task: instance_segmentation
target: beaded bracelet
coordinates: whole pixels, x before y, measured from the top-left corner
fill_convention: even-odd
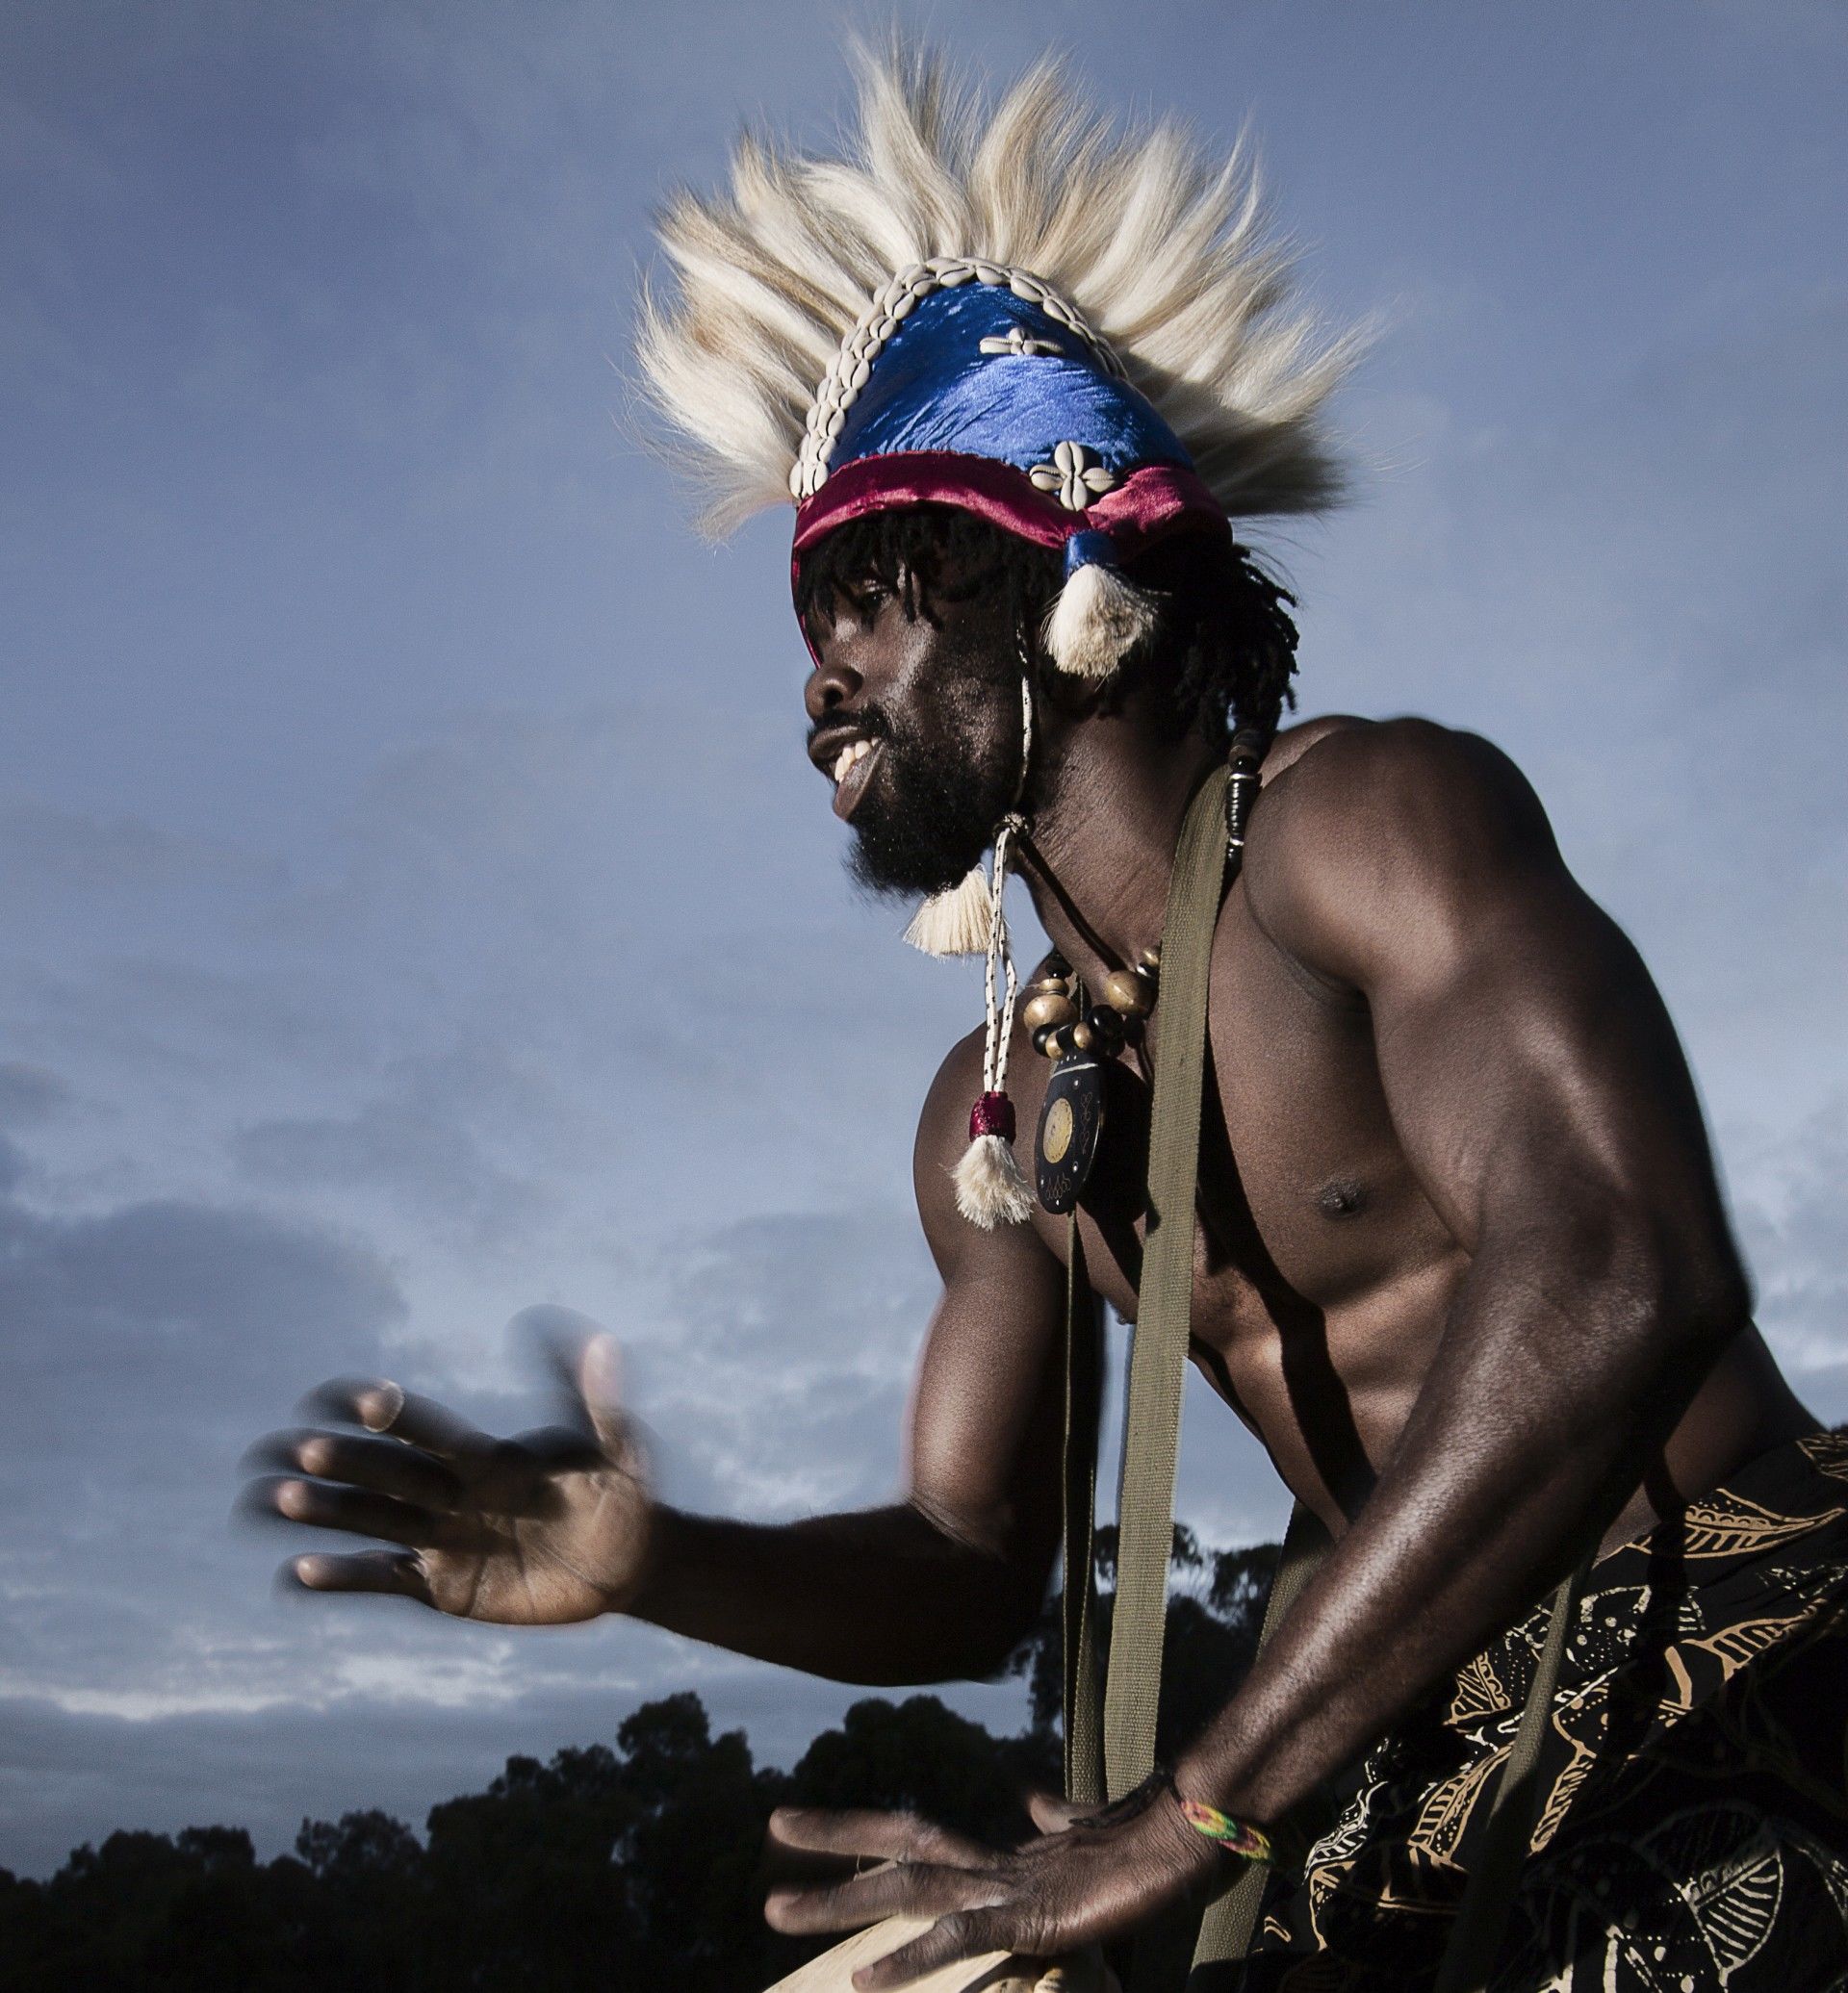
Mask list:
[[[1198,1832],[1217,1843],[1228,1852],[1258,1863],[1275,1864],[1278,1858],[1270,1835],[1254,1824],[1241,1820],[1208,1804],[1177,1796],[1180,1810],[1190,1825]]]

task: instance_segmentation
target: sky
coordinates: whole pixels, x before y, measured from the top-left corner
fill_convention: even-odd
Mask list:
[[[760,518],[718,551],[694,539],[676,474],[637,443],[626,346],[653,205],[679,184],[709,185],[744,118],[821,143],[848,107],[842,30],[894,17],[817,5],[652,4],[16,0],[0,14],[0,1865],[36,1875],[115,1827],[242,1823],[272,1852],[306,1816],[380,1803],[408,1819],[493,1776],[506,1755],[606,1737],[640,1699],[688,1686],[782,1763],[856,1695],[620,1622],[524,1636],[440,1621],[399,1601],[287,1600],[270,1587],[284,1543],[231,1526],[239,1453],[325,1374],[384,1370],[509,1431],[546,1416],[535,1344],[561,1309],[616,1330],[668,1499],[761,1519],[880,1500],[896,1485],[899,1417],[934,1284],[909,1201],[916,1105],[943,1049],[979,1017],[979,974],[915,957],[841,874],[842,831],[802,750],[805,654],[786,604],[786,517]],[[1696,1066],[1770,1341],[1817,1415],[1848,1418],[1848,1053],[1843,1050],[1843,431],[1848,329],[1841,99],[1848,13],[1828,0],[1343,6],[1338,0],[1073,0],[1024,11],[940,0],[895,14],[999,80],[1059,45],[1089,90],[1127,115],[1172,108],[1219,146],[1248,123],[1318,310],[1381,329],[1339,413],[1360,472],[1355,504],[1263,541],[1301,594],[1302,712],[1419,713],[1486,732],[1535,780],[1574,869],[1640,944]],[[1181,1513],[1214,1543],[1275,1534],[1287,1504],[1257,1444],[1200,1390],[1189,1396]],[[956,1706],[1011,1728],[1025,1699],[1009,1684],[951,1690]]]

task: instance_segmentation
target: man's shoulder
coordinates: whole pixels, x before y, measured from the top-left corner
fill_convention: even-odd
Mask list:
[[[928,1225],[934,1213],[955,1209],[949,1178],[968,1143],[971,1107],[984,1088],[985,1032],[979,1028],[956,1041],[942,1059],[927,1091],[920,1111],[913,1150],[913,1177],[920,1210]]]
[[[1524,794],[1531,793],[1512,759],[1480,734],[1410,714],[1382,720],[1332,713],[1280,730],[1264,763],[1264,800],[1288,794],[1294,814],[1320,812],[1339,805],[1343,815],[1382,802],[1400,804],[1409,796],[1465,805],[1475,796],[1516,787]]]
[[[1246,894],[1253,915],[1272,939],[1313,964],[1337,962],[1363,932],[1399,919],[1428,921],[1464,908],[1536,864],[1554,871],[1559,860],[1544,812],[1524,775],[1502,751],[1478,734],[1414,716],[1373,722],[1333,715],[1280,733],[1270,757],[1246,849]]]

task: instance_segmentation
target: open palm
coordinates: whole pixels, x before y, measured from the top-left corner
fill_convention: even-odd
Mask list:
[[[584,1343],[572,1367],[574,1422],[500,1440],[473,1428],[442,1406],[382,1380],[323,1385],[311,1401],[320,1417],[358,1431],[316,1427],[273,1435],[253,1450],[263,1463],[285,1470],[252,1484],[251,1505],[297,1523],[377,1539],[395,1547],[297,1555],[287,1568],[296,1584],[315,1592],[376,1592],[405,1596],[455,1617],[510,1624],[564,1623],[624,1608],[639,1587],[650,1532],[651,1504],[638,1440],[617,1398],[617,1348],[601,1335]]]

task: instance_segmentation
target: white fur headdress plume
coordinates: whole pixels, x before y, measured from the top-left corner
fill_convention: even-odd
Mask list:
[[[924,53],[896,42],[880,53],[858,47],[859,131],[836,156],[803,155],[747,134],[736,145],[729,191],[708,197],[683,192],[666,203],[657,226],[675,273],[671,292],[644,294],[637,345],[645,381],[658,413],[694,442],[708,500],[702,524],[720,535],[754,511],[789,498],[798,469],[815,497],[811,416],[834,383],[870,372],[890,334],[843,369],[848,345],[897,317],[884,302],[911,296],[935,262],[1012,295],[1014,275],[1027,276],[1052,306],[1051,339],[1100,357],[1150,404],[1224,516],[1313,513],[1338,498],[1343,475],[1322,429],[1326,403],[1353,357],[1354,338],[1324,338],[1310,316],[1291,306],[1291,259],[1268,235],[1256,180],[1244,141],[1218,159],[1175,120],[1126,128],[1078,98],[1057,61],[1041,62],[991,105]],[[1018,363],[1042,328],[1024,322],[1009,360]]]

